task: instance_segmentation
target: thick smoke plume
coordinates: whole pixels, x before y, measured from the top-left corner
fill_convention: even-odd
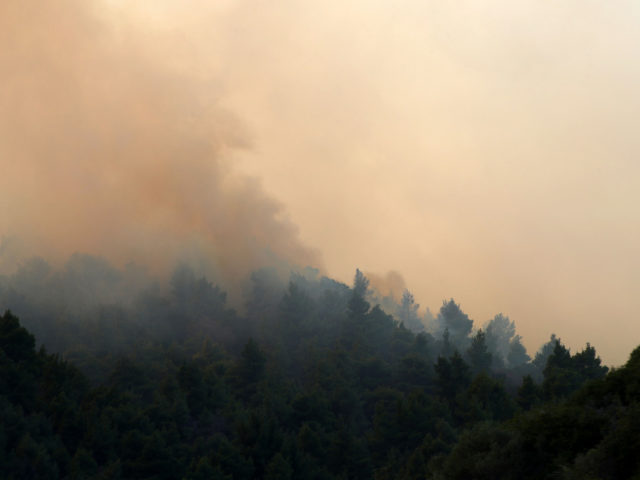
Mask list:
[[[240,121],[216,104],[215,86],[164,60],[162,53],[124,23],[118,26],[101,21],[97,5],[79,0],[36,1],[32,0],[5,0],[0,3],[0,205],[0,269],[9,270],[28,255],[38,254],[59,262],[78,251],[104,256],[118,263],[134,261],[163,272],[177,261],[208,258],[214,271],[232,284],[252,269],[276,263],[319,264],[318,256],[298,241],[296,229],[285,217],[279,204],[264,194],[258,181],[235,174],[232,167],[234,152],[250,143]]]
[[[369,280],[371,285],[378,293],[384,297],[390,297],[398,302],[401,299],[404,292],[407,288],[405,280],[399,272],[391,270],[384,275],[379,275],[371,272],[367,272],[366,275]]]

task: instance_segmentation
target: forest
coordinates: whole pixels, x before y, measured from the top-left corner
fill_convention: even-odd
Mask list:
[[[591,345],[573,353],[554,335],[532,355],[527,352],[512,320],[502,314],[477,325],[454,299],[444,300],[438,312],[421,314],[410,291],[398,299],[378,294],[358,269],[350,287],[309,269],[285,274],[270,267],[254,271],[246,283],[242,308],[232,308],[223,287],[186,266],[177,267],[165,283],[133,265],[118,269],[100,258],[76,254],[60,269],[33,258],[13,274],[0,277],[0,472],[4,479],[234,479],[324,479],[620,479],[640,477],[640,347],[623,367],[608,369]]]

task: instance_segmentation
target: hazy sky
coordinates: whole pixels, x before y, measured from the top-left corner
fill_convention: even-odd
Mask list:
[[[170,224],[178,244],[194,229],[209,232],[208,208],[220,226],[198,240],[234,244],[248,232],[259,244],[277,242],[274,252],[323,266],[327,273],[349,283],[356,267],[382,276],[395,269],[421,304],[437,311],[444,298],[454,297],[479,325],[500,311],[511,317],[530,352],[555,332],[574,350],[590,340],[607,363],[620,364],[640,341],[640,135],[636,132],[640,110],[640,3],[633,1],[432,1],[418,0],[304,1],[105,0],[90,14],[70,0],[43,15],[35,0],[7,1],[1,19],[0,47],[14,54],[0,63],[0,75],[14,75],[13,91],[0,93],[2,166],[22,178],[25,165],[43,178],[18,187],[13,180],[0,181],[0,195],[11,199],[0,208],[0,227],[8,231],[17,225],[13,206],[20,204],[21,228],[46,237],[48,229],[29,226],[48,198],[40,193],[49,180],[33,147],[19,164],[9,159],[60,133],[75,140],[61,142],[66,153],[47,164],[73,192],[79,182],[110,183],[99,203],[106,218],[116,212],[129,220],[106,224],[130,247],[126,254],[139,254],[131,227],[152,214],[157,221],[145,234]],[[78,227],[88,242],[75,246],[62,222],[51,222],[63,229],[54,236],[70,250],[101,244],[100,253],[115,254],[103,232]],[[49,98],[48,81],[66,85],[53,91],[56,103],[28,103],[34,90]],[[69,218],[91,219],[97,210],[72,209]],[[124,188],[125,198],[112,210],[110,196]],[[61,210],[71,208],[77,196],[57,200]],[[42,131],[31,122],[42,115],[50,131]],[[228,205],[243,205],[239,215],[227,212]],[[195,192],[175,204],[184,189]],[[140,181],[148,193],[133,192]],[[138,206],[132,215],[128,208],[133,198]],[[16,112],[25,119],[6,120]],[[252,249],[250,241],[237,259]],[[155,201],[165,205],[160,216]],[[222,234],[228,226],[237,234]]]

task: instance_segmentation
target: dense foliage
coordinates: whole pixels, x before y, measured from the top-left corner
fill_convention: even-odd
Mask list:
[[[391,315],[369,301],[376,297],[359,271],[351,288],[313,273],[295,274],[285,288],[272,270],[255,271],[247,288],[245,313],[228,308],[224,291],[185,267],[175,271],[168,289],[140,281],[137,272],[120,272],[95,258],[73,258],[65,271],[56,273],[37,260],[13,276],[0,279],[0,304],[12,308],[53,354],[37,349],[35,338],[9,310],[0,319],[0,461],[3,479],[450,479],[629,478],[640,473],[636,452],[640,446],[640,350],[635,350],[626,366],[608,373],[591,345],[573,355],[555,336],[530,360],[509,318],[499,314],[479,330],[454,300],[446,301],[433,321],[425,326],[408,291]]]

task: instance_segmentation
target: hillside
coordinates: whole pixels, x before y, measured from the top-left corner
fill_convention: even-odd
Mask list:
[[[95,281],[71,282],[70,272],[6,278],[0,284],[0,297],[37,334],[35,338],[10,311],[0,319],[0,407],[2,411],[0,458],[5,478],[198,479],[294,479],[630,478],[639,471],[637,459],[640,388],[640,350],[635,350],[626,366],[607,373],[591,345],[573,354],[555,337],[531,360],[520,344],[513,323],[501,316],[479,330],[453,300],[444,302],[428,333],[415,323],[413,331],[368,300],[376,297],[359,271],[352,287],[315,275],[294,274],[286,287],[271,271],[254,272],[244,313],[228,308],[224,291],[184,267],[174,273],[168,288],[146,285],[126,303],[103,296],[71,306],[68,299],[80,300],[77,292],[60,290],[60,286],[91,289]],[[111,275],[113,291],[122,286],[123,274],[86,258],[79,265],[97,265]],[[405,303],[397,304],[399,317],[415,310]],[[507,345],[499,343],[498,326],[507,332]],[[40,280],[40,291],[29,282]],[[35,349],[42,337],[45,347]]]

